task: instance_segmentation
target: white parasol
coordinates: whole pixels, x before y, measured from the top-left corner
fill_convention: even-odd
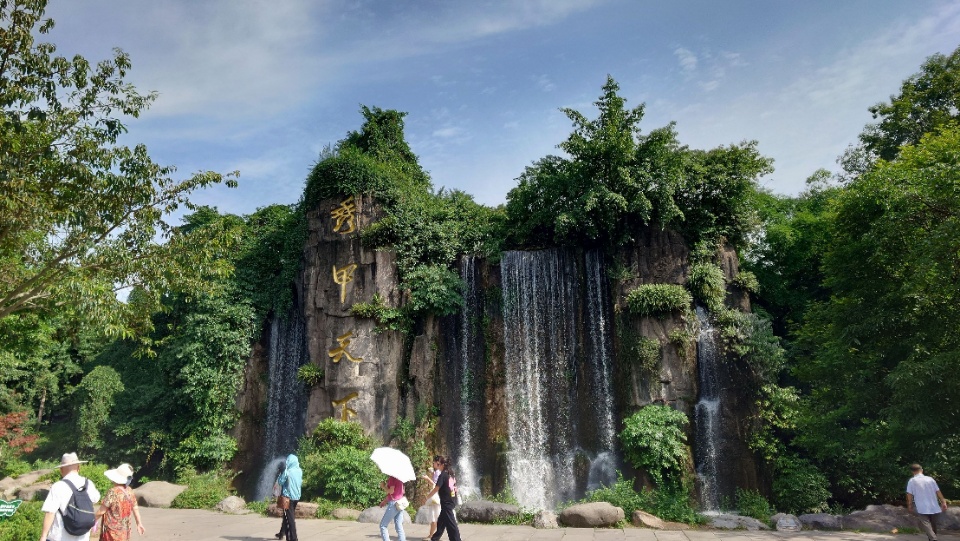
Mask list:
[[[382,447],[374,450],[370,458],[378,465],[381,472],[398,480],[405,483],[416,479],[416,475],[409,458],[399,450],[388,447]]]

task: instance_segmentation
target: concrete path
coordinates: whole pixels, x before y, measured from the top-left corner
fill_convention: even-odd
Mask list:
[[[717,541],[859,541],[878,540],[901,541],[927,541],[923,535],[857,533],[853,532],[821,532],[815,531],[795,533],[701,530],[679,531],[659,531],[638,528],[614,529],[596,529],[562,528],[554,530],[540,530],[527,526],[509,526],[461,524],[462,541]],[[147,534],[140,539],[135,532],[132,539],[194,541],[271,541],[279,530],[280,519],[251,514],[245,515],[229,515],[211,511],[144,508],[140,509]],[[315,519],[296,521],[300,541],[338,541],[342,540],[379,541],[378,525],[353,522]],[[428,526],[413,524],[405,528],[408,541],[419,541],[428,533]],[[960,541],[959,535],[940,535],[940,541]],[[396,541],[396,535],[391,524],[390,531],[391,541]]]

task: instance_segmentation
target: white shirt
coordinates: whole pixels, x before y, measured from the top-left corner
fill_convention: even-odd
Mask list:
[[[911,478],[908,482],[906,492],[912,495],[915,503],[916,509],[918,514],[924,514],[929,515],[941,513],[941,508],[936,494],[939,490],[936,480],[921,473]]]
[[[89,541],[89,532],[79,536],[74,536],[68,533],[63,529],[62,514],[66,509],[73,492],[64,480],[68,480],[78,488],[82,488],[87,479],[81,476],[75,471],[71,471],[60,481],[53,484],[47,496],[41,509],[45,513],[54,513],[54,520],[46,539],[52,541]],[[92,481],[88,485],[88,494],[96,510],[101,495]]]

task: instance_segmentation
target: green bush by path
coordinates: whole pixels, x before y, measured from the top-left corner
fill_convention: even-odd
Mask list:
[[[42,502],[23,502],[12,516],[7,518],[0,518],[0,541],[36,541],[39,537],[42,529],[43,515],[41,511]]]
[[[214,471],[200,474],[192,472],[182,474],[178,480],[180,484],[185,484],[189,487],[177,496],[172,502],[171,507],[185,509],[212,509],[222,500],[231,495],[230,484],[233,477],[225,472],[218,472]]]
[[[686,415],[667,406],[652,404],[642,408],[624,420],[624,429],[619,436],[624,448],[625,457],[638,469],[646,470],[659,488],[682,487],[689,455],[684,428],[689,422]]]
[[[384,492],[379,486],[386,478],[371,459],[369,451],[348,447],[341,447],[325,453],[302,457],[302,467],[304,471],[304,497],[314,497],[321,496],[326,499],[343,503],[352,506],[368,507],[376,504],[383,498]]]

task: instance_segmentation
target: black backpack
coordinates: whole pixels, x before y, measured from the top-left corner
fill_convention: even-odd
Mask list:
[[[90,531],[95,523],[95,514],[92,502],[88,494],[89,480],[86,479],[82,488],[77,489],[70,481],[63,479],[72,490],[72,495],[68,503],[66,510],[62,512],[63,524],[64,529],[70,534],[76,536],[82,535]]]

